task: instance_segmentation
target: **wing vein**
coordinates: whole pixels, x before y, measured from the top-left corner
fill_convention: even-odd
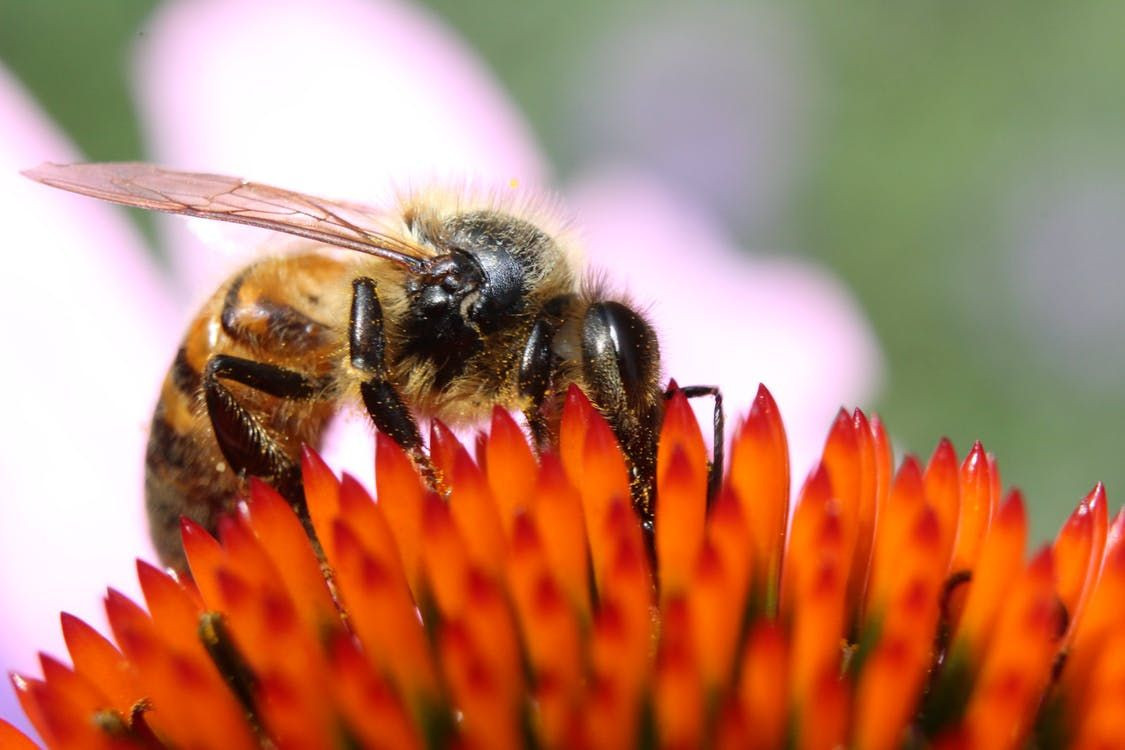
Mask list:
[[[432,252],[407,238],[397,237],[379,229],[387,212],[355,204],[343,203],[227,176],[177,171],[140,163],[114,163],[61,165],[46,163],[23,174],[46,185],[131,207],[254,226],[290,234],[383,258],[417,272]]]

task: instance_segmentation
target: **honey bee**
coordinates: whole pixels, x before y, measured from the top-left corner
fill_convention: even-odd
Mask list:
[[[211,530],[235,502],[248,475],[267,479],[307,521],[300,479],[301,444],[317,447],[329,421],[344,403],[361,403],[376,427],[405,449],[425,476],[435,481],[415,416],[461,425],[485,418],[494,405],[522,411],[539,450],[555,448],[563,400],[570,383],[581,387],[610,424],[626,456],[635,508],[651,536],[657,439],[668,394],[661,385],[659,343],[652,326],[633,307],[580,282],[561,240],[501,201],[418,194],[386,210],[319,198],[226,176],[174,171],[136,162],[39,166],[23,174],[44,184],[131,207],[253,225],[305,238],[301,248],[285,255],[263,257],[234,274],[210,297],[188,328],[167,375],[153,415],[146,455],[145,495],[151,535],[163,563],[184,569],[178,519],[186,515]],[[714,396],[715,445],[711,470],[712,488],[722,465],[722,406],[717,388],[696,386],[683,389],[688,396]]]

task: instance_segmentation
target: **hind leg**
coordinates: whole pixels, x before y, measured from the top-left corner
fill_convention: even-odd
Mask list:
[[[265,479],[275,486],[304,517],[305,513],[298,457],[289,455],[278,440],[263,424],[261,419],[242,405],[223,381],[237,382],[278,398],[293,400],[306,400],[322,392],[324,385],[297,372],[274,365],[228,355],[216,355],[208,361],[202,380],[205,401],[216,441],[231,470],[241,476],[255,476]]]

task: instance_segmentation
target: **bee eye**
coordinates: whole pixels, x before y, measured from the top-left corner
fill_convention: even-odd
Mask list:
[[[655,333],[646,321],[628,307],[618,302],[607,301],[591,304],[587,311],[583,323],[583,361],[586,378],[591,388],[598,392],[598,403],[606,408],[618,408],[613,402],[618,400],[622,390],[628,404],[634,406],[641,404],[651,393],[658,378],[658,346]]]

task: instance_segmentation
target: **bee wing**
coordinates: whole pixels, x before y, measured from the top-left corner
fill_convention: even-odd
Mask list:
[[[21,174],[46,185],[132,207],[261,227],[381,257],[415,270],[419,269],[426,254],[424,249],[385,233],[379,227],[379,211],[353,204],[328,200],[228,176],[177,171],[143,163],[104,163],[63,165],[46,163]]]

